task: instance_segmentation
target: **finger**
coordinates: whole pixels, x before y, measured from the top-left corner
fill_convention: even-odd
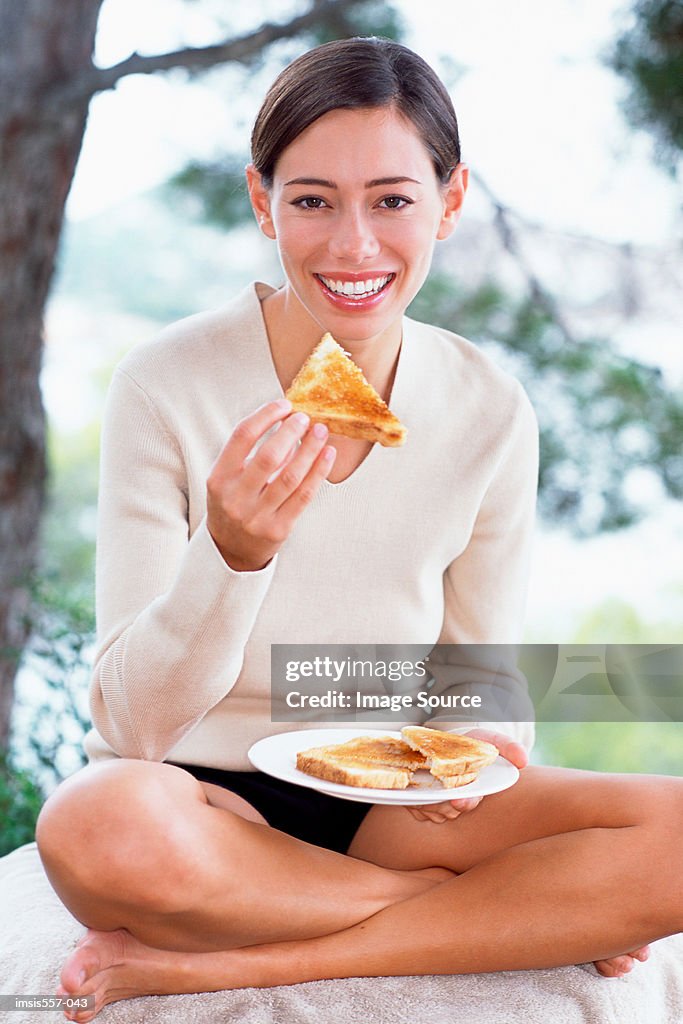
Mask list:
[[[327,444],[321,451],[306,475],[294,492],[285,500],[276,513],[278,519],[285,526],[289,526],[313,499],[323,481],[330,474],[336,455],[336,448]]]
[[[407,808],[413,816],[420,821],[437,821],[439,824],[446,820],[445,816],[435,809],[443,805],[424,805],[412,806]]]
[[[458,816],[454,813],[454,809],[451,801],[446,800],[446,801],[418,805],[420,810],[424,813],[428,814],[435,813],[448,816],[449,815]]]
[[[281,507],[303,482],[320,454],[329,434],[328,429],[323,424],[315,423],[306,433],[301,442],[288,460],[286,460],[274,479],[270,480],[262,496],[261,507],[264,511],[276,510]]]
[[[241,477],[239,488],[242,495],[258,498],[265,486],[289,461],[292,450],[300,441],[308,428],[310,421],[306,414],[298,412],[288,417],[282,423],[279,430],[264,441],[252,456],[246,460]]]
[[[455,807],[448,803],[441,811],[440,809],[438,813],[442,815],[449,820],[453,820],[458,817],[462,812],[461,810]]]
[[[477,798],[459,799],[450,801],[450,806],[455,809],[457,813],[468,812],[472,810],[478,806],[482,799],[481,797]]]
[[[277,423],[281,421],[291,413],[291,402],[286,399],[280,399],[262,406],[237,424],[215,463],[211,475],[218,480],[228,479],[240,473],[247,457],[260,438]]]
[[[518,768],[522,769],[527,766],[529,758],[526,749],[518,742],[503,734],[484,729],[474,729],[465,734],[491,743],[497,747],[501,755],[508,760]]]
[[[418,811],[424,819],[429,820],[439,819],[441,821],[446,820],[447,813],[453,810],[452,809],[449,802],[440,802],[440,803],[417,805],[412,808],[412,810]]]
[[[406,807],[406,809],[416,820],[421,821],[427,820],[426,817],[419,807]]]

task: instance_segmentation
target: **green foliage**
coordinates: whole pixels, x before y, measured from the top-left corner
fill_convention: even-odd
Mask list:
[[[572,642],[579,644],[604,644],[607,639],[610,644],[683,644],[683,587],[677,591],[672,586],[668,595],[669,614],[666,619],[658,621],[646,620],[626,601],[613,597],[608,598],[601,603],[586,610],[576,626]]]
[[[538,510],[547,521],[570,526],[579,537],[631,526],[644,512],[628,494],[635,470],[645,471],[658,478],[668,497],[683,498],[683,396],[668,388],[660,370],[616,353],[608,339],[591,339],[571,344],[566,341],[557,323],[530,295],[516,299],[490,280],[468,295],[448,274],[434,271],[409,310],[411,315],[453,330],[495,350],[525,384],[542,425]]]
[[[33,841],[35,833],[35,824],[45,797],[43,792],[29,773],[16,767],[6,753],[0,751],[0,857],[26,843]]]
[[[630,722],[622,723],[605,722],[601,723],[536,723],[536,743],[533,759],[535,763],[578,768],[607,772],[638,772],[653,774],[683,775],[683,723],[650,723]]]
[[[314,46],[338,39],[356,36],[380,36],[393,39],[400,39],[404,31],[404,23],[397,9],[385,0],[366,0],[343,12],[332,9],[307,36],[308,46]]]
[[[14,741],[17,756],[49,789],[86,762],[81,742],[89,727],[88,690],[95,626],[92,599],[78,587],[66,588],[59,574],[37,578],[32,588],[31,614],[33,637],[26,651],[18,684],[17,702],[14,712]]]
[[[678,0],[636,0],[632,13],[633,24],[621,35],[607,59],[609,64],[628,81],[629,92],[624,104],[626,114],[632,124],[650,131],[654,137],[656,157],[674,174],[680,162],[680,153],[683,148],[683,4]]]
[[[165,186],[141,199],[128,201],[119,209],[109,210],[85,221],[67,224],[63,235],[56,287],[61,295],[83,299],[102,316],[109,311],[124,312],[149,319],[148,334],[153,334],[157,327],[197,312],[200,303],[207,307],[226,300],[225,266],[221,277],[219,269],[221,239],[218,233],[198,224],[197,209],[167,198],[168,190]],[[122,349],[129,348],[135,339],[123,336],[121,340]]]
[[[83,603],[93,604],[94,596],[94,551],[98,474],[99,428],[90,424],[75,436],[63,437],[48,429],[49,485],[48,502],[42,525],[42,574],[48,579],[59,579],[61,588]]]
[[[248,156],[241,158],[231,155],[219,163],[192,162],[170,180],[167,187],[172,199],[174,192],[184,194],[186,199],[193,199],[198,205],[204,221],[230,229],[252,219],[252,212],[245,180],[244,168],[248,162]]]
[[[94,640],[94,537],[98,458],[98,430],[88,425],[77,434],[64,437],[51,432],[49,436],[50,482],[48,507],[42,529],[41,563],[31,583],[29,612],[32,636],[23,654],[12,718],[12,753],[17,772],[17,793],[30,793],[29,776],[47,791],[86,762],[81,742],[89,726],[88,689]],[[24,828],[26,816],[18,816],[21,833],[9,832],[0,825],[0,843],[11,840],[16,845],[29,839]]]
[[[536,742],[532,759],[536,763],[609,772],[638,772],[653,774],[683,775],[683,722],[660,721],[654,722],[541,722],[536,722]],[[669,596],[669,618],[662,620],[646,620],[626,601],[611,597],[586,610],[572,634],[570,643],[587,645],[622,644],[683,644],[683,588],[672,587]]]

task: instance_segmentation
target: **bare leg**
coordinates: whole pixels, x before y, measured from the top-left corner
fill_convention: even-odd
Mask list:
[[[191,955],[148,950],[124,934],[82,945],[80,959],[66,967],[61,981],[70,993],[95,993],[99,1003],[143,992],[172,992],[283,984],[333,977],[465,973],[550,967],[615,957],[683,927],[683,889],[678,869],[677,843],[683,800],[683,781],[660,778],[605,780],[612,798],[603,807],[595,798],[609,795],[594,776],[549,769],[528,769],[528,781],[515,796],[489,798],[475,811],[452,824],[451,842],[430,851],[426,833],[419,850],[408,843],[404,857],[395,846],[389,860],[407,860],[417,867],[422,857],[463,870],[459,876],[385,908],[365,920],[327,935]],[[527,832],[548,831],[552,822],[566,831],[505,844]],[[86,974],[83,982],[74,976],[76,965]],[[415,826],[430,829],[425,821]]]
[[[434,884],[433,873],[385,868],[304,843],[256,821],[209,803],[204,789],[190,774],[170,765],[122,760],[89,767],[65,782],[41,811],[36,834],[39,850],[52,885],[71,912],[88,927],[106,931],[125,928],[144,944],[161,949],[200,951],[231,948],[257,942],[314,936],[348,927],[399,899],[407,898]]]
[[[494,851],[532,839],[590,826],[616,827],[640,822],[647,807],[652,786],[673,784],[680,787],[681,782],[647,776],[623,776],[583,771],[551,770],[554,800],[548,802],[544,771],[533,769],[524,772],[520,783],[512,790],[486,800],[486,814],[467,815],[444,826],[406,820],[401,811],[390,807],[376,807],[362,824],[349,852],[388,866],[418,866],[428,854],[432,863],[444,863],[461,871]],[[631,971],[636,961],[647,961],[649,948],[645,946],[618,956],[594,962],[598,972],[607,977],[619,977]]]

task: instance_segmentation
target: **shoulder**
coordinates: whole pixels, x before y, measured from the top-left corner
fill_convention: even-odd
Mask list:
[[[145,389],[172,385],[175,380],[187,385],[189,372],[193,379],[209,377],[227,362],[235,365],[246,358],[263,329],[260,307],[260,296],[268,291],[268,285],[251,284],[224,306],[187,317],[171,324],[150,340],[135,345],[119,363],[117,370]]]
[[[443,328],[406,318],[406,325],[415,343],[423,366],[428,367],[431,395],[438,405],[451,411],[458,410],[462,415],[457,417],[461,424],[463,418],[471,423],[488,424],[489,429],[507,433],[515,421],[525,420],[532,432],[537,432],[538,426],[533,407],[519,379],[497,362],[478,346],[460,335]]]

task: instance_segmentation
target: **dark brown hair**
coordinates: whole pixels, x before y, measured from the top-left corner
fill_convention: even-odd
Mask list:
[[[359,37],[325,43],[303,54],[284,69],[272,85],[256,118],[251,140],[252,160],[268,188],[272,185],[276,162],[284,150],[313,122],[331,110],[392,106],[414,124],[432,158],[437,177],[444,185],[460,159],[460,145],[456,115],[446,88],[429,65],[410,49],[391,40],[377,37]]]

